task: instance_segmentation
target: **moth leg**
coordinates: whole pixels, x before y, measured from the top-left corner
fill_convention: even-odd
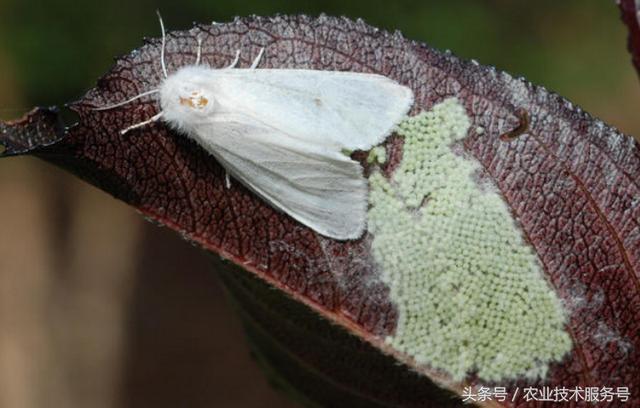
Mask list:
[[[202,44],[202,40],[201,38],[197,38],[197,51],[195,65],[199,65],[201,61]]]
[[[259,52],[258,55],[253,62],[250,67],[250,69],[255,69],[258,65],[264,53],[264,47],[262,47]]]
[[[161,118],[164,113],[162,111],[157,114],[153,116],[149,119],[130,126],[120,131],[120,134],[123,135],[132,130],[135,129],[142,127],[155,122]]]
[[[239,48],[236,52],[236,53],[235,57],[233,61],[229,66],[225,67],[225,69],[230,69],[235,67],[239,61],[240,55],[240,51]]]
[[[225,171],[225,185],[227,189],[230,189],[231,187],[231,183],[229,173]]]

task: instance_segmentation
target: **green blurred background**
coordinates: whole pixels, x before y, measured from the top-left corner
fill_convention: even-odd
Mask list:
[[[0,407],[280,407],[295,406],[270,388],[251,359],[239,325],[204,254],[181,241],[177,235],[144,222],[134,210],[55,168],[34,159],[16,158],[0,161]],[[566,97],[626,133],[640,135],[638,114],[640,87],[626,50],[626,32],[614,1],[566,0],[367,1],[220,0],[142,1],[0,0],[0,118],[16,118],[34,105],[59,105],[79,98],[112,65],[112,58],[141,45],[141,37],[160,34],[155,12],[159,8],[169,29],[188,29],[192,22],[226,21],[237,15],[287,13],[327,14],[360,17],[381,28],[402,31],[405,36],[524,77]]]

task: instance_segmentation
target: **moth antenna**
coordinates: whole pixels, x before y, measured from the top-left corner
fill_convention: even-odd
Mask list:
[[[149,119],[130,126],[120,131],[120,134],[123,135],[130,131],[147,125],[155,122],[161,118],[163,116],[164,112],[162,111],[157,114],[153,116]]]
[[[133,97],[122,102],[121,102],[111,105],[104,107],[95,108],[92,110],[98,111],[102,111],[111,109],[122,106],[141,98],[159,92],[159,89],[152,89],[154,90],[147,91],[139,94]]]
[[[255,69],[258,65],[264,53],[264,47],[262,47],[259,52],[258,55],[251,65],[250,68],[251,69]]]
[[[235,57],[232,63],[228,66],[227,65],[226,69],[236,68],[235,67],[239,61],[240,56],[240,52],[239,48],[236,52]]]
[[[202,44],[202,39],[198,37],[197,40],[197,54],[196,58],[195,65],[199,65],[201,60]]]
[[[163,73],[165,78],[169,77],[168,76],[165,61],[165,54],[166,36],[165,29],[162,17],[161,16],[159,10],[156,10],[160,25],[162,34],[161,60],[161,64]]]

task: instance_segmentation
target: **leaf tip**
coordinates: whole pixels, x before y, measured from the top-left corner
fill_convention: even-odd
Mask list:
[[[57,107],[54,106],[50,107],[36,107],[21,118],[12,121],[0,122],[0,157],[19,155],[28,153],[36,149],[50,145],[64,137],[65,131],[65,127]]]

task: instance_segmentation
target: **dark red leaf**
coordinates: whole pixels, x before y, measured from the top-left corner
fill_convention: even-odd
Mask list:
[[[573,349],[561,362],[553,365],[545,384],[553,386],[627,386],[632,391],[629,406],[640,403],[640,189],[636,175],[640,173],[640,149],[637,142],[589,115],[557,95],[503,73],[402,38],[344,18],[254,17],[168,34],[167,57],[169,70],[195,62],[197,38],[203,39],[203,58],[214,67],[227,66],[239,48],[245,67],[262,46],[267,48],[261,68],[307,68],[381,73],[413,88],[416,98],[413,113],[428,109],[449,96],[458,96],[472,119],[472,129],[483,127],[485,135],[470,131],[461,148],[481,163],[484,177],[496,184],[543,265],[548,279],[568,310]],[[426,406],[459,405],[455,399],[426,400],[435,395],[429,381],[376,350],[390,351],[383,339],[397,328],[398,311],[374,266],[370,233],[357,241],[339,242],[324,238],[279,212],[236,183],[226,190],[223,169],[203,149],[159,123],[121,136],[119,130],[157,114],[157,103],[144,100],[108,112],[94,110],[158,86],[163,77],[159,65],[160,41],[154,40],[117,61],[116,66],[83,98],[73,105],[81,120],[53,144],[47,143],[59,137],[49,127],[29,138],[2,138],[10,153],[20,152],[20,146],[32,147],[34,153],[81,176],[139,209],[144,215],[183,234],[188,239],[240,266],[222,273],[232,293],[236,296],[250,335],[267,363],[277,366],[285,380],[308,397],[331,407],[349,400],[349,406]],[[435,371],[417,368],[419,372],[457,392],[476,381],[472,375],[467,383],[453,382]],[[392,138],[387,173],[392,172],[402,156],[402,139]],[[315,310],[337,327],[315,317],[302,307],[295,307],[284,293]],[[517,402],[505,406],[551,406],[544,403],[524,402],[521,394]],[[25,131],[20,123],[8,126],[10,136]],[[392,357],[411,366],[412,360],[395,352]],[[509,387],[544,384],[523,382],[501,384]],[[256,276],[283,291],[270,291]],[[348,336],[338,327],[344,328],[364,341]],[[37,145],[39,136],[48,142]]]
[[[57,108],[36,108],[18,120],[4,123],[0,122],[1,143],[4,148],[0,153],[4,156],[18,155],[24,153],[28,153],[52,144],[64,137],[64,125],[58,114]]]
[[[632,61],[637,70],[640,74],[640,23],[638,19],[639,15],[638,4],[635,0],[616,0],[621,11],[622,19],[627,26],[629,31],[628,44],[628,49],[632,56]]]

